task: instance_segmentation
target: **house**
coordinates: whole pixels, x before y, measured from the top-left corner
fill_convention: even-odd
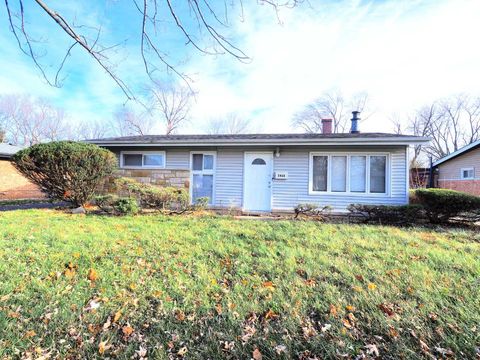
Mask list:
[[[444,188],[461,191],[480,196],[480,139],[438,160],[432,164],[435,176],[435,187]]]
[[[32,183],[17,171],[9,159],[18,151],[22,149],[19,147],[4,143],[0,143],[0,200],[35,199],[45,198],[45,196],[37,186]]]
[[[192,202],[201,197],[209,197],[211,207],[241,209],[248,212],[292,211],[298,203],[314,203],[332,206],[335,211],[345,211],[350,203],[399,205],[408,203],[409,175],[408,149],[410,145],[424,143],[429,139],[421,137],[379,133],[361,133],[357,131],[357,114],[355,112],[350,133],[332,133],[332,119],[323,119],[323,134],[178,135],[160,136],[153,135],[119,137],[91,140],[87,141],[114,151],[120,161],[118,175],[132,177],[144,183],[188,187]]]

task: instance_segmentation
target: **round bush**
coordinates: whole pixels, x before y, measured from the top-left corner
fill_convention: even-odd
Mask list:
[[[13,156],[14,166],[25,176],[40,187],[51,198],[70,202],[76,206],[83,206],[93,197],[97,188],[105,177],[111,175],[115,168],[117,163],[115,155],[111,152],[92,144],[69,141],[60,141],[35,145],[20,151]]]

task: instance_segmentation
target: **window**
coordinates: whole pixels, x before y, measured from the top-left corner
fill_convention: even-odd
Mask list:
[[[370,156],[370,193],[386,193],[386,156]]]
[[[311,153],[310,160],[311,167],[310,176],[310,187],[309,192],[318,193],[324,192],[328,193],[349,194],[361,193],[374,194],[387,194],[388,190],[387,184],[388,174],[388,156],[377,154],[329,154]]]
[[[366,193],[366,156],[350,156],[350,191],[358,193]]]
[[[332,179],[331,192],[346,192],[346,188],[347,160],[347,156],[332,156]]]
[[[165,168],[165,159],[166,157],[165,152],[140,152],[131,151],[127,152],[121,152],[121,167],[126,168]]]
[[[213,189],[214,179],[215,157],[215,153],[206,153],[192,153],[191,157],[192,179],[191,193],[192,203],[196,202],[198,198],[205,197],[209,197],[209,205],[213,204]]]
[[[252,165],[266,165],[266,164],[265,160],[264,160],[260,158],[257,158],[252,161]]]
[[[462,168],[461,171],[461,179],[466,180],[470,179],[474,179],[474,168],[472,167],[470,168]]]
[[[328,156],[313,156],[313,191],[327,191],[328,164]]]

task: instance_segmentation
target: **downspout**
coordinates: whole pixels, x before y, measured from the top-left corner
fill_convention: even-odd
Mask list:
[[[433,167],[433,163],[432,156],[430,156],[430,162],[429,177],[429,181],[428,188],[433,188],[434,186],[434,180],[433,176],[434,172]]]

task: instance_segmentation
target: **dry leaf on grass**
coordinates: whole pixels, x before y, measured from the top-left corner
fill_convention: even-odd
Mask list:
[[[263,357],[259,349],[257,348],[253,351],[252,356],[252,358],[255,360],[262,360]]]

